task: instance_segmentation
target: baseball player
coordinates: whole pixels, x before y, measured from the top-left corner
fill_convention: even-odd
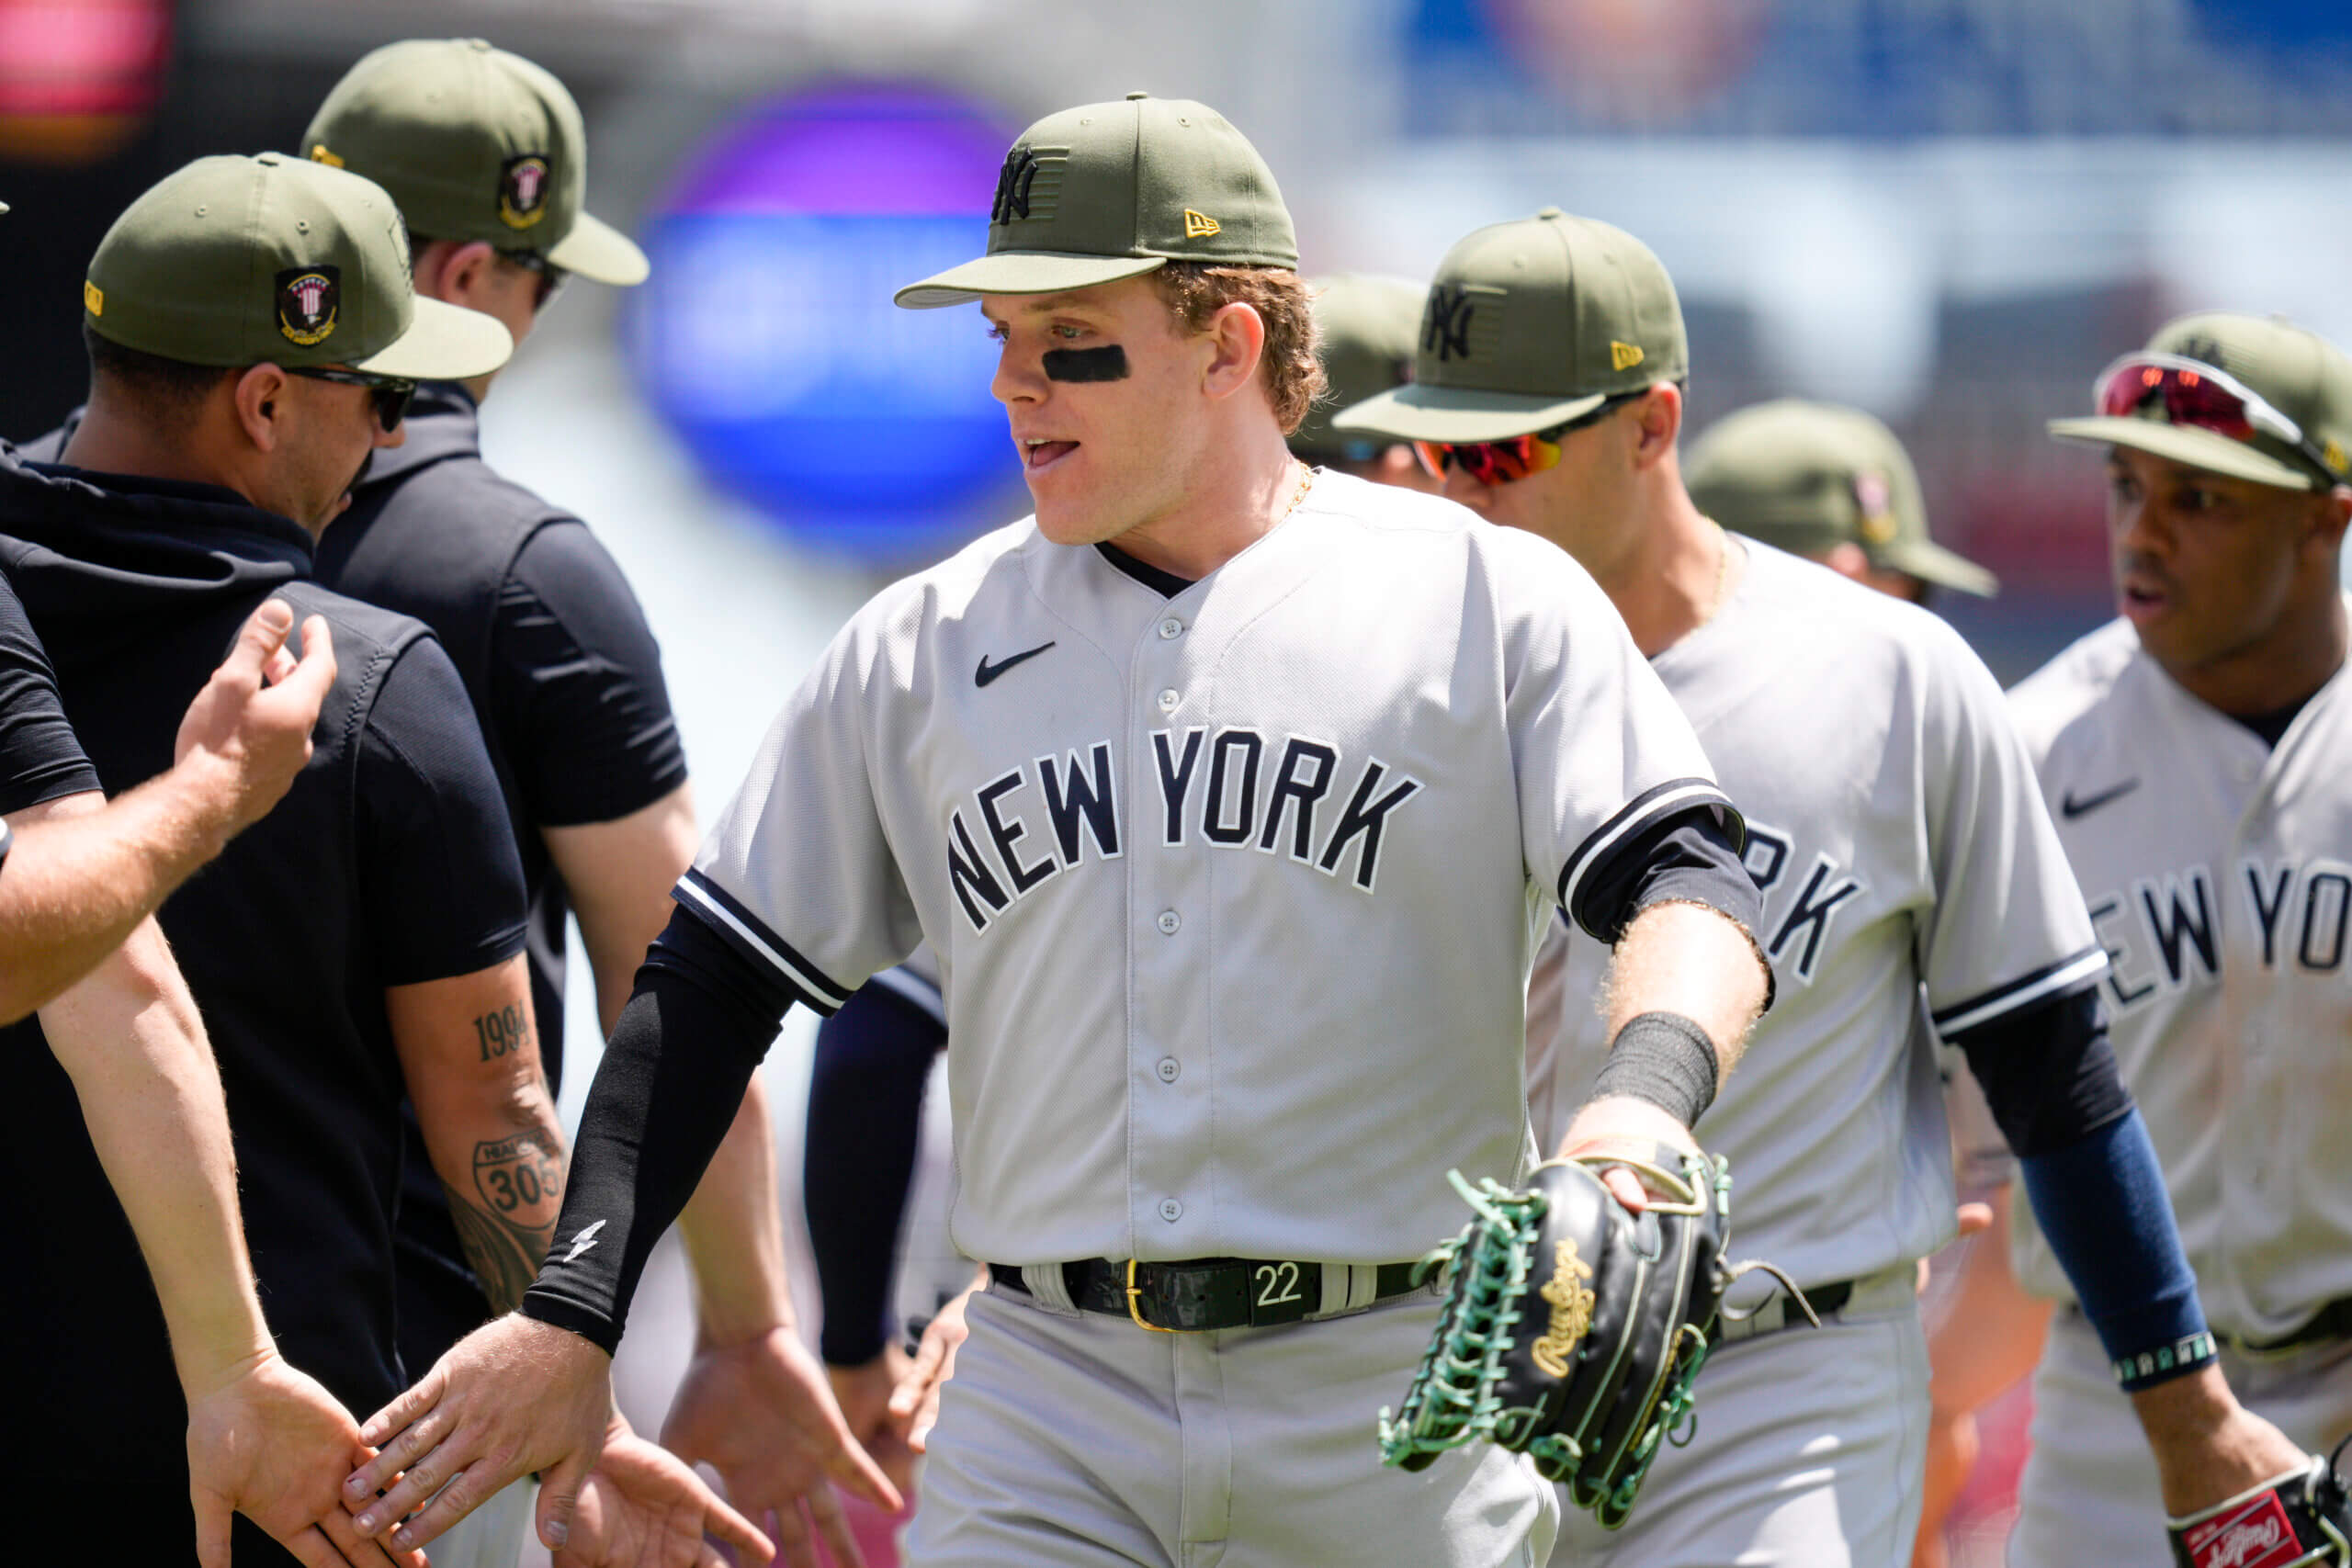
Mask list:
[[[1555,1562],[1656,1565],[1742,1562],[1892,1565],[1907,1560],[1914,1536],[1928,1370],[1916,1304],[1916,1263],[1952,1234],[1954,1191],[1935,1051],[1939,1038],[1965,1049],[2109,1345],[2168,1464],[2167,1500],[2177,1509],[2223,1498],[2302,1461],[2300,1450],[2228,1403],[2139,1117],[2116,1078],[2094,987],[2107,967],[1992,678],[1941,620],[1717,526],[1691,503],[1675,458],[1689,354],[1676,291],[1654,254],[1622,230],[1552,209],[1476,231],[1453,248],[1430,288],[1414,383],[1338,416],[1336,425],[1415,440],[1454,499],[1562,544],[1592,570],[1750,815],[1747,864],[1758,884],[1779,999],[1708,1119],[1707,1139],[1732,1161],[1735,1247],[1779,1264],[1803,1286],[1819,1331],[1788,1298],[1738,1294],[1700,1380],[1696,1440],[1661,1454],[1631,1521],[1614,1537],[1570,1510]],[[1555,926],[1553,1032],[1530,1038],[1530,1090],[1539,1129],[1557,1129],[1611,1054],[1588,998],[1605,989],[1607,959],[1587,933]],[[2224,1426],[2174,1429],[2188,1409],[2229,1411]],[[2251,1460],[2226,1440],[2258,1433],[2263,1457]]]
[[[776,720],[755,767],[687,878],[592,1090],[558,1243],[521,1315],[477,1332],[363,1429],[389,1446],[351,1481],[363,1529],[388,1530],[458,1469],[543,1470],[542,1529],[563,1534],[563,1498],[602,1430],[606,1364],[639,1265],[688,1189],[788,1003],[832,1011],[860,982],[928,939],[945,981],[957,1155],[956,1245],[991,1266],[934,1433],[909,1551],[922,1564],[1523,1563],[1549,1548],[1554,1500],[1526,1462],[1487,1448],[1408,1475],[1381,1472],[1367,1417],[1403,1388],[1435,1329],[1435,1296],[1410,1261],[1461,1222],[1443,1168],[1518,1176],[1533,1160],[1523,1089],[1523,974],[1545,908],[1556,904],[1616,945],[1622,1068],[1570,1131],[1575,1149],[1691,1147],[1686,1124],[1766,998],[1732,813],[1689,731],[1591,581],[1563,553],[1438,500],[1302,468],[1283,446],[1318,380],[1289,214],[1256,151],[1212,108],[1140,95],[1047,116],[1005,158],[985,256],[899,291],[917,308],[978,299],[1002,348],[994,382],[1038,511],[880,594],[854,617]],[[427,1542],[462,1506],[436,1501],[390,1539]]]
[[[668,890],[692,860],[696,840],[692,793],[653,637],[626,578],[583,522],[500,476],[481,457],[477,413],[493,378],[420,384],[398,448],[379,453],[318,552],[318,578],[340,592],[423,619],[454,657],[497,773],[531,903],[526,947],[550,1092],[560,1090],[566,919],[578,919],[605,1030],[616,1022],[639,962],[668,916]],[[648,276],[646,258],[631,241],[582,209],[586,136],[580,110],[560,81],[532,62],[476,39],[411,39],[373,50],[333,88],[300,139],[306,155],[378,182],[406,221],[418,294],[497,319],[520,344],[567,276],[629,287]],[[697,1280],[698,1347],[668,1434],[686,1457],[717,1461],[736,1504],[755,1516],[773,1507],[787,1540],[808,1529],[804,1507],[845,1560],[855,1560],[831,1487],[799,1445],[796,1397],[815,1405],[816,1429],[841,1429],[808,1358],[783,1320],[782,1243],[764,1087],[754,1078],[707,1193],[682,1216]],[[468,1260],[412,1112],[400,1224],[400,1321],[403,1363],[421,1371],[494,1312]],[[481,1510],[434,1552],[440,1568],[510,1568],[530,1525],[526,1483]],[[892,1500],[835,1440],[833,1459],[847,1485]]]
[[[1821,564],[1879,592],[1925,605],[1940,588],[1984,598],[1998,592],[1994,573],[1932,540],[1917,472],[1899,441],[1882,422],[1859,410],[1786,398],[1744,408],[1717,422],[1692,443],[1683,470],[1692,503],[1728,530]]]
[[[2109,535],[2120,617],[2072,646],[2013,692],[2013,708],[2110,966],[2103,982],[2120,1066],[2148,1122],[2232,1385],[2299,1444],[2324,1450],[2352,1428],[2352,1144],[2341,1133],[2352,1089],[2345,1050],[2352,1012],[2342,981],[2352,835],[2352,737],[2342,675],[2347,628],[2337,561],[2351,507],[2352,361],[2336,346],[2279,318],[2209,313],[2176,320],[2098,377],[2095,416],[2053,423],[2054,435],[2107,448]],[[2146,1558],[2159,1483],[2110,1385],[2109,1360],[2041,1229],[2019,1221],[2017,1265],[2028,1290],[2062,1302],[2033,1381],[2037,1414],[2010,1561],[2024,1567]],[[2243,1568],[2289,1560],[2259,1509],[2219,1541]]]
[[[963,1302],[973,1270],[955,1268],[940,1245],[922,1245],[929,1227],[920,1216],[909,1223],[909,1256],[922,1264],[897,1292],[922,1310],[922,1344],[912,1360],[891,1342],[889,1303],[901,1217],[910,1184],[923,1098],[934,1056],[946,1044],[946,1010],[935,959],[925,947],[905,964],[879,975],[819,1028],[807,1117],[804,1193],[823,1301],[820,1349],[852,1430],[899,1480],[936,1416],[938,1383],[950,1375],[964,1330]],[[1424,290],[1410,280],[1371,275],[1343,275],[1309,282],[1317,356],[1326,387],[1287,444],[1301,462],[1417,491],[1435,489],[1408,445],[1340,437],[1329,429],[1330,413],[1403,382],[1409,376]]]
[[[1892,430],[1860,410],[1790,399],[1752,405],[1717,422],[1692,443],[1682,467],[1692,503],[1726,529],[1817,562],[1880,592],[1926,606],[1943,589],[1988,597],[1998,590],[1993,573],[1933,541],[1917,470]],[[1978,1375],[1998,1370],[1979,1358],[1966,1373],[1949,1362],[1936,1362],[1921,1500],[1917,1568],[1941,1562],[1943,1523],[1981,1451],[1972,1409],[2023,1374],[2023,1369],[1988,1389]],[[1990,1226],[2007,1213],[2014,1162],[1966,1066],[1948,1061],[1947,1112],[1951,1122],[1962,1226]],[[1923,1303],[1933,1352],[1939,1321],[1974,1340],[2005,1334],[2038,1345],[2041,1329],[2034,1304],[2002,1286],[2007,1276],[1998,1244],[1962,1242],[1983,1254],[1946,1251],[1948,1264],[1965,1256],[1970,1267]]]

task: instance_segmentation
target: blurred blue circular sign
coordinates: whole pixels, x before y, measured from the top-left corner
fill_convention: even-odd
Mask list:
[[[1004,414],[988,391],[997,355],[976,310],[906,311],[890,302],[895,288],[981,253],[996,175],[1011,135],[981,107],[933,90],[856,88],[814,92],[769,103],[729,126],[687,164],[675,193],[646,234],[652,276],[631,301],[636,364],[652,400],[709,478],[808,541],[892,566],[943,552],[975,531],[978,507],[1016,475]]]

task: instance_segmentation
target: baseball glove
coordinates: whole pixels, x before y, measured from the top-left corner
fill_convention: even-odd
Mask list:
[[[2173,1557],[2179,1568],[2289,1568],[2352,1562],[2352,1501],[2332,1459],[2312,1455],[2306,1468],[2283,1473],[2263,1486],[2198,1513],[2167,1520]]]
[[[1454,1171],[1448,1178],[1477,1213],[1470,1225],[1421,1260],[1421,1272],[1450,1268],[1453,1276],[1439,1327],[1395,1417],[1382,1410],[1379,1432],[1385,1462],[1411,1471],[1476,1438],[1532,1456],[1544,1478],[1567,1484],[1572,1500],[1611,1529],[1622,1525],[1663,1441],[1689,1442],[1693,1416],[1691,1383],[1705,1359],[1723,1290],[1742,1271],[1724,1261],[1729,1180],[1726,1162],[1661,1147],[1654,1164],[1612,1157],[1548,1162],[1531,1172],[1529,1188],[1515,1192],[1487,1179],[1476,1190]],[[1611,1165],[1631,1166],[1666,1196],[1637,1215],[1622,1205],[1595,1173]]]

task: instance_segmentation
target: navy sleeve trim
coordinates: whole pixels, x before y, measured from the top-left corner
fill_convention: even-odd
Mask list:
[[[890,992],[915,1007],[932,1021],[944,1028],[947,1022],[943,992],[939,987],[900,964],[876,974],[868,983]]]
[[[1933,1025],[1948,1043],[1956,1042],[1959,1036],[2018,1010],[2095,985],[2108,967],[2107,954],[2100,947],[2094,945],[1956,1005],[1932,1013]]]
[[[1558,903],[1582,929],[1605,942],[1613,940],[1594,919],[1598,912],[1580,908],[1593,870],[1612,849],[1659,818],[1697,807],[1712,807],[1720,813],[1735,852],[1745,847],[1745,820],[1716,784],[1704,779],[1686,778],[1668,781],[1636,795],[1586,839],[1569,857],[1560,873],[1556,891]]]
[[[673,889],[673,898],[700,916],[741,952],[773,969],[793,986],[811,1010],[830,1018],[854,993],[854,987],[840,986],[775,933],[742,904],[697,870],[689,870]]]

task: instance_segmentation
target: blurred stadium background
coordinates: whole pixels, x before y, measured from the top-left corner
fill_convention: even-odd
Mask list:
[[[112,216],[161,174],[202,152],[288,148],[331,83],[368,47],[407,35],[480,35],[555,69],[581,98],[591,127],[590,205],[647,243],[656,272],[633,296],[580,285],[551,312],[485,409],[485,446],[495,463],[592,521],[632,575],[660,636],[707,815],[741,774],[771,709],[850,609],[882,581],[1025,510],[986,382],[987,347],[971,311],[897,312],[888,291],[977,243],[1001,147],[1035,115],[1137,87],[1216,104],[1265,152],[1298,219],[1306,270],[1424,273],[1463,231],[1552,203],[1623,224],[1656,247],[1679,283],[1693,337],[1693,427],[1755,399],[1789,393],[1860,403],[1893,423],[1919,461],[1938,536],[2002,575],[1999,600],[1940,604],[2007,680],[2107,615],[2096,460],[2045,441],[2042,420],[2082,408],[2093,373],[2171,312],[2205,306],[2280,311],[2352,344],[2352,8],[2339,0],[1194,0],[1182,7],[1041,0],[0,0],[0,436],[38,434],[78,400],[85,377],[75,308],[82,267]],[[789,1145],[805,1070],[805,1030],[772,1059]],[[582,1003],[573,1061],[594,1058],[594,1007]],[[641,1399],[655,1400],[665,1370],[652,1354]]]

